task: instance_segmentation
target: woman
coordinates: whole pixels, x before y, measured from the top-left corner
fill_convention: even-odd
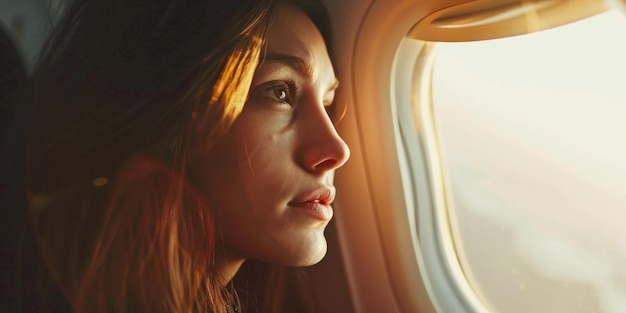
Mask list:
[[[33,80],[33,101],[26,162],[26,183],[29,214],[40,261],[37,310],[58,310],[58,302],[75,312],[225,312],[241,310],[233,278],[246,260],[256,260],[284,266],[304,266],[318,263],[327,251],[323,231],[332,216],[333,174],[349,158],[349,150],[332,125],[342,113],[333,100],[338,85],[327,50],[328,24],[321,5],[307,0],[281,1],[264,0],[194,1],[135,0],[75,1],[66,10],[66,17],[53,34]],[[280,296],[267,294],[264,301],[241,300],[262,310],[281,311]]]

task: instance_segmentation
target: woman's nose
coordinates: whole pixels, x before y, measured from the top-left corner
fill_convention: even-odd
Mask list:
[[[323,106],[318,106],[318,110],[311,110],[302,116],[304,120],[300,135],[302,139],[300,147],[300,159],[301,164],[308,172],[321,173],[336,169],[344,165],[349,158],[350,154],[349,147],[337,132],[335,127]]]

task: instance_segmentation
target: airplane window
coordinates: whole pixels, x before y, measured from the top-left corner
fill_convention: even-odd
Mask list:
[[[440,158],[443,187],[451,235],[460,267],[473,291],[489,310],[495,312],[585,312],[618,313],[626,309],[626,228],[624,224],[626,213],[626,19],[620,12],[609,11],[574,23],[535,33],[503,39],[461,43],[438,43],[433,46],[430,84],[431,110]]]

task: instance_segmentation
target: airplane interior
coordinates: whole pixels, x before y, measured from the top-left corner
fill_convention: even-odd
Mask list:
[[[337,129],[350,148],[352,157],[335,175],[337,194],[333,221],[326,231],[329,250],[322,262],[307,269],[323,313],[333,313],[622,313],[626,311],[626,250],[622,240],[626,235],[623,219],[626,202],[626,6],[623,0],[323,0],[332,21],[335,70],[341,83],[337,98],[349,108]],[[55,0],[0,0],[0,24],[20,51],[25,72],[29,71],[47,31],[44,20],[54,6]]]

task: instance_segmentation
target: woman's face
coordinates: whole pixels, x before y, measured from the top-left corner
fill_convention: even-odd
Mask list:
[[[332,118],[333,112],[338,110],[334,104],[335,89],[339,86],[322,36],[308,17],[293,6],[280,4],[268,31],[267,52],[255,73],[247,101],[241,114],[230,132],[202,161],[200,177],[207,180],[201,183],[216,213],[216,222],[223,236],[223,244],[228,257],[236,260],[250,258],[283,265],[298,266],[311,265],[320,261],[327,250],[324,230],[334,213],[330,205],[335,195],[333,180],[334,171],[345,163],[349,156],[349,148],[336,132]]]

